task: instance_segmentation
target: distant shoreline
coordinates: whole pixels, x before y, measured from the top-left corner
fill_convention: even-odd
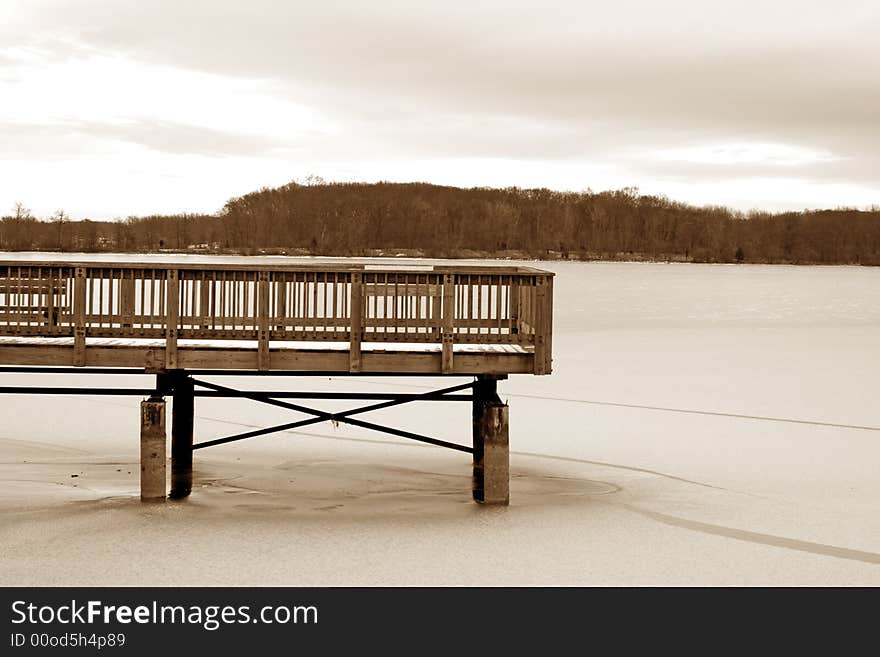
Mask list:
[[[529,261],[536,262],[619,262],[669,264],[723,264],[746,265],[815,266],[849,266],[878,267],[877,263],[807,261],[801,260],[705,260],[675,255],[666,257],[635,253],[623,253],[610,255],[593,253],[565,253],[554,251],[535,253],[523,251],[510,251],[494,252],[464,249],[446,251],[441,254],[419,249],[369,249],[356,253],[315,252],[309,249],[299,248],[284,249],[276,248],[259,249],[164,249],[144,251],[103,250],[81,251],[66,251],[31,249],[23,250],[0,250],[0,254],[33,253],[44,253],[59,256],[135,255],[154,256],[169,255],[255,257],[270,256],[320,258],[359,258],[457,260]]]
[[[880,206],[865,210],[846,208],[781,213],[739,212],[721,207],[694,207],[657,196],[645,196],[630,187],[611,192],[557,192],[545,189],[454,188],[420,183],[336,183],[309,185],[290,183],[277,188],[267,188],[231,199],[214,215],[179,214],[132,217],[116,222],[73,221],[61,210],[45,221],[34,217],[19,203],[13,216],[0,217],[0,248],[15,251],[65,251],[139,253],[158,251],[228,255],[280,255],[303,256],[522,259],[550,261],[630,261],[714,263],[880,265]]]

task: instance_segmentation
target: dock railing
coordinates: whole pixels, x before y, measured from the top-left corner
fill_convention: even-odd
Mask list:
[[[348,342],[351,373],[360,371],[362,343],[442,344],[442,372],[451,372],[454,344],[515,345],[534,355],[534,374],[549,374],[551,367],[553,273],[526,267],[327,265],[234,265],[112,263],[97,262],[65,263],[0,262],[0,336],[25,337],[73,337],[74,365],[84,365],[88,338],[163,339],[167,369],[175,369],[178,340],[256,340],[259,369],[269,369],[270,341]]]

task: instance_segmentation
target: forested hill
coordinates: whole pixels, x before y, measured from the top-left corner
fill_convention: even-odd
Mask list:
[[[846,209],[779,213],[741,213],[720,207],[699,208],[658,197],[640,195],[633,189],[596,193],[559,192],[543,189],[465,189],[424,184],[291,183],[275,189],[264,189],[230,200],[217,215],[185,215],[134,217],[119,222],[67,221],[63,215],[40,221],[19,207],[14,215],[0,219],[0,249],[147,251],[161,249],[256,253],[260,252],[329,255],[360,255],[405,253],[433,257],[472,256],[608,259],[641,259],[716,262],[762,262],[864,264],[880,265],[880,209],[865,211]]]

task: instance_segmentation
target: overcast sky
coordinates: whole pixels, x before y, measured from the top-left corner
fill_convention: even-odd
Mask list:
[[[329,180],[425,181],[462,186],[509,186],[604,190],[629,186],[693,203],[772,209],[880,205],[880,5],[878,1],[622,0],[596,2],[446,1],[295,2],[287,0],[1,0],[0,5],[0,215],[20,201],[42,217],[62,208],[75,217],[109,218],[157,212],[215,212],[230,197],[314,174]]]

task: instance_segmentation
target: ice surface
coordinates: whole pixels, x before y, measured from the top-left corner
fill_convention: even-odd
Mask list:
[[[155,506],[138,503],[137,398],[0,397],[0,584],[148,585],[221,584],[286,585],[423,584],[880,584],[880,403],[880,268],[802,267],[611,263],[542,263],[555,272],[554,374],[548,377],[516,376],[498,386],[511,407],[511,507],[486,509],[471,503],[469,456],[352,428],[321,425],[196,452],[196,486],[189,501]],[[370,414],[366,419],[465,443],[471,438],[468,404],[415,404]],[[197,441],[302,417],[248,401],[197,400]],[[430,379],[286,378],[224,379],[222,383],[240,386],[416,392],[447,384]],[[150,385],[146,377],[3,375],[5,385]],[[323,409],[345,409],[358,403],[314,402]]]

